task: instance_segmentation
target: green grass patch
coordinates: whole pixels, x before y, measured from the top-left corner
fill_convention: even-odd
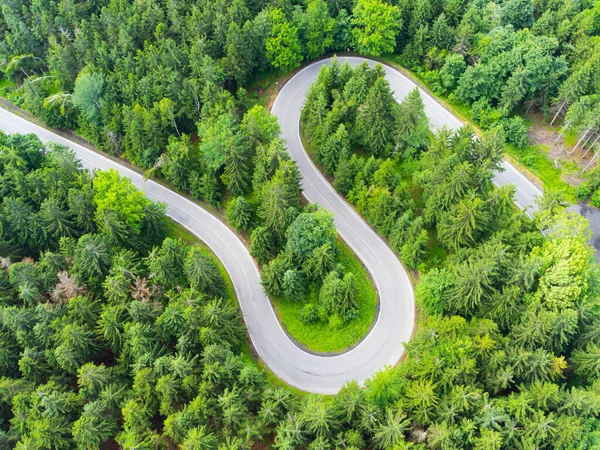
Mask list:
[[[545,188],[557,193],[561,193],[568,202],[577,203],[576,193],[576,189],[561,178],[562,170],[556,167],[550,159],[546,148],[542,145],[532,146],[526,146],[522,149],[518,149],[510,145],[505,148],[506,153],[516,160],[541,180]]]
[[[565,132],[564,139],[564,141],[567,147],[572,148],[576,145],[580,138],[580,137],[574,130],[570,129]]]
[[[346,350],[359,342],[369,330],[375,318],[378,305],[378,294],[366,269],[357,259],[353,251],[338,237],[338,262],[346,272],[352,272],[356,278],[357,291],[358,317],[338,328],[322,322],[307,324],[300,320],[300,313],[304,305],[310,302],[318,303],[319,287],[314,283],[303,301],[290,301],[280,298],[272,299],[273,305],[279,320],[292,338],[310,351],[326,353],[339,352]]]
[[[295,72],[285,72],[278,70],[259,72],[250,83],[248,87],[248,91],[251,96],[255,96],[259,104],[260,104],[269,110],[279,90],[292,75]]]

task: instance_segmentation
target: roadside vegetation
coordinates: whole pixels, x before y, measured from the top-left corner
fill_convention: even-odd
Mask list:
[[[301,118],[304,141],[310,144],[311,153],[337,190],[346,197],[375,229],[387,239],[406,265],[423,273],[417,288],[417,301],[424,315],[416,338],[409,345],[409,360],[398,371],[417,363],[416,371],[435,366],[436,352],[420,355],[416,361],[410,359],[411,353],[427,333],[437,333],[446,326],[474,327],[480,331],[475,348],[490,338],[490,352],[481,360],[494,367],[497,357],[503,360],[483,382],[482,395],[507,406],[518,396],[529,395],[527,386],[558,392],[565,381],[572,386],[584,387],[587,383],[578,373],[587,343],[579,337],[581,307],[588,301],[594,311],[597,307],[596,294],[580,296],[597,276],[585,218],[565,213],[556,195],[548,191],[540,203],[541,210],[532,219],[514,207],[514,186],[495,188],[492,183],[493,173],[500,168],[504,148],[503,133],[497,128],[486,132],[477,141],[469,126],[453,131],[442,129],[432,136],[418,89],[408,94],[401,104],[396,103],[380,65],[370,68],[366,62],[352,69],[348,64],[340,65],[334,57],[331,66],[323,66],[316,81],[309,90]],[[431,395],[421,411],[423,423],[451,408],[451,394],[442,387],[453,382],[436,375],[419,385],[419,395]],[[490,431],[476,440],[485,449],[503,435]],[[451,440],[449,428],[432,425],[428,432]],[[559,272],[565,269],[570,273],[568,290],[561,284]],[[556,448],[569,448],[570,439],[583,442],[583,436],[570,436],[569,440],[556,443]],[[428,441],[435,448],[447,448],[434,438]],[[569,371],[569,363],[575,364],[575,372]],[[582,286],[574,282],[588,278]],[[446,346],[437,336],[432,340]],[[449,361],[446,353],[439,361]]]
[[[251,252],[261,267],[265,291],[288,313],[279,315],[292,337],[312,351],[341,351],[356,343],[369,328],[377,309],[377,295],[372,282],[360,264],[349,264],[360,273],[349,270],[349,265],[340,265],[340,251],[335,241],[337,234],[330,215],[303,204],[299,183],[300,175],[280,138],[278,122],[240,87],[235,93],[223,88],[233,78],[244,84],[254,73],[273,68],[289,71],[304,59],[297,32],[281,10],[252,11],[241,2],[239,12],[206,6],[206,13],[223,13],[230,23],[226,38],[234,42],[223,57],[229,62],[225,65],[206,53],[194,42],[188,47],[178,47],[167,32],[155,36],[160,46],[147,46],[138,73],[138,82],[123,86],[120,71],[102,71],[96,54],[89,50],[90,62],[77,72],[65,72],[57,66],[52,75],[35,76],[46,64],[30,54],[13,56],[4,72],[22,87],[9,98],[46,121],[49,126],[75,129],[102,149],[126,159],[146,171],[146,176],[163,178],[174,188],[218,209],[231,226],[246,237]],[[318,301],[325,278],[332,271],[339,275],[344,294],[334,295],[326,305]],[[316,0],[303,14],[312,21],[309,32],[317,34],[323,7],[328,18],[327,4]],[[306,49],[311,55],[325,51],[318,46],[333,44],[329,38],[324,44],[316,34],[308,41]],[[112,5],[98,13],[107,20],[122,16]],[[288,321],[296,322],[301,318],[288,312],[303,310],[304,329],[288,325]],[[321,241],[304,239],[304,233],[323,234]],[[336,332],[336,339],[327,343],[323,330]],[[57,57],[67,57],[76,47],[67,46]],[[127,56],[114,54],[115,62],[124,60]],[[47,56],[52,58],[57,47],[52,45]],[[337,283],[332,275],[327,283],[330,287]],[[137,89],[142,83],[149,87],[142,92]],[[132,8],[133,18],[143,13]],[[181,67],[179,61],[189,61],[189,66]],[[105,44],[115,37],[106,35]],[[157,21],[153,26],[164,29]],[[256,58],[248,58],[247,51]]]
[[[336,276],[323,281],[324,288],[320,289],[318,282],[309,284],[304,301],[300,302],[282,295],[272,297],[275,310],[286,330],[298,343],[312,352],[337,353],[357,344],[366,334],[375,321],[378,308],[378,297],[366,268],[357,260],[353,252],[339,237],[334,243],[337,260],[334,269]],[[330,308],[331,297],[335,297],[337,289],[340,296],[350,297],[353,303],[352,309],[336,311],[331,315]],[[343,274],[353,274],[350,279]]]
[[[378,69],[339,70],[339,79],[325,72],[306,109],[304,131],[322,165],[337,187],[390,243],[407,265],[422,271],[416,295],[423,319],[403,361],[372,376],[363,389],[351,382],[336,396],[299,395],[279,385],[249,361],[245,332],[217,265],[201,249],[169,237],[162,207],[151,203],[115,173],[85,174],[63,148],[48,150],[32,137],[0,137],[0,257],[0,447],[23,449],[211,449],[249,449],[256,445],[280,449],[586,449],[600,446],[600,323],[598,271],[583,218],[567,214],[552,192],[557,175],[527,150],[527,124],[519,114],[539,110],[548,122],[568,125],[567,138],[598,130],[600,4],[596,1],[509,0],[497,1],[360,0],[204,1],[110,0],[37,2],[6,0],[0,10],[0,92],[53,127],[76,131],[102,150],[127,160],[193,197],[221,209],[230,224],[249,239],[251,252],[261,264],[264,287],[277,299],[296,308],[293,318],[301,336],[316,311],[315,328],[359,326],[362,308],[357,261],[347,262],[327,213],[301,201],[297,168],[286,154],[277,123],[246,89],[253,85],[268,91],[257,75],[289,72],[321,55],[350,49],[366,55],[388,57],[407,67],[487,132],[476,144],[469,128],[431,135],[416,91],[397,107]],[[513,146],[550,189],[534,219],[514,210],[510,188],[494,189],[490,181],[507,143]],[[595,170],[579,192],[580,198],[599,199],[600,177]],[[340,161],[330,155],[345,151],[349,157]],[[114,204],[113,191],[128,200]]]

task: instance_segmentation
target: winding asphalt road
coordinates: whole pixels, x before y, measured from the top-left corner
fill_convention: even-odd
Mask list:
[[[151,180],[144,180],[142,175],[104,156],[28,121],[0,107],[0,130],[9,133],[34,133],[44,142],[54,142],[68,146],[75,152],[85,168],[107,170],[111,168],[130,178],[137,187],[145,192],[150,200],[164,202],[167,206],[167,214],[203,240],[219,258],[232,279],[252,342],[260,358],[277,376],[289,384],[304,391],[334,395],[349,380],[363,381],[386,364],[396,364],[403,352],[402,342],[409,339],[413,325],[412,290],[407,278],[394,287],[393,278],[387,277],[399,275],[393,270],[372,274],[383,282],[387,292],[392,288],[403,295],[400,303],[397,296],[382,298],[382,314],[370,333],[357,347],[341,355],[329,356],[313,355],[299,348],[282,329],[269,300],[263,292],[258,269],[244,244],[230,228],[209,212],[182,196]],[[377,241],[375,248],[382,246],[387,255],[393,259],[396,268],[402,268],[398,260],[375,234]],[[361,221],[357,215],[348,220]],[[400,275],[406,277],[403,270]]]
[[[309,199],[345,216],[348,208],[341,206],[330,191],[329,186],[312,163],[303,148],[300,137],[299,124],[300,113],[309,87],[316,78],[322,66],[331,64],[331,57],[311,64],[292,77],[281,90],[273,106],[272,111],[279,119],[282,131],[283,137],[287,139],[289,150],[293,158],[297,161],[304,178],[304,192]],[[516,186],[515,203],[522,209],[526,208],[531,212],[536,209],[535,198],[543,193],[540,189],[507,161],[502,161],[502,172],[495,172],[494,183],[498,186],[509,184]],[[426,91],[420,89],[426,112],[432,129],[437,130],[443,127],[450,129],[456,129],[464,126],[462,122]],[[417,86],[411,79],[392,67],[384,65],[386,77],[398,103]],[[374,61],[359,57],[338,57],[338,61],[342,64],[347,61],[352,67],[366,61],[372,66],[376,65]],[[342,231],[342,236],[346,238]]]
[[[308,66],[292,78],[281,90],[273,107],[273,113],[279,118],[283,136],[288,142],[291,155],[296,160],[303,175],[303,188],[308,199],[332,211],[340,234],[353,249],[368,269],[376,284],[380,299],[380,309],[376,322],[367,336],[354,348],[343,354],[331,356],[321,356],[308,353],[293,343],[283,330],[268,299],[262,289],[258,270],[242,241],[224,223],[207,211],[180,195],[153,181],[147,181],[139,174],[113,160],[49,131],[0,108],[0,129],[8,133],[35,133],[43,142],[54,142],[71,147],[87,169],[115,169],[126,176],[152,200],[166,203],[168,215],[187,228],[205,242],[222,261],[233,282],[253,345],[261,359],[277,376],[289,384],[305,391],[328,394],[336,393],[348,380],[363,381],[385,365],[394,365],[404,353],[402,342],[409,341],[414,325],[414,299],[412,287],[407,274],[397,257],[385,243],[333,189],[312,163],[304,151],[299,135],[299,117],[307,89],[315,79],[321,66],[330,60],[323,60]],[[538,190],[510,165],[506,164],[506,172],[496,176],[496,184],[517,184],[517,201],[520,207],[531,206]],[[427,113],[434,129],[445,125],[453,129],[463,124],[427,94],[423,93]],[[414,88],[413,82],[392,68],[386,67],[387,77],[399,101]],[[359,64],[363,59],[346,57],[339,60]]]

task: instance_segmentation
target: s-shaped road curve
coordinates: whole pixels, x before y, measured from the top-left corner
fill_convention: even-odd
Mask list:
[[[304,391],[334,395],[347,381],[355,379],[361,382],[385,365],[397,362],[403,352],[401,341],[409,338],[413,323],[412,308],[412,290],[407,278],[401,289],[408,289],[408,302],[397,303],[382,301],[384,320],[380,318],[370,334],[353,350],[338,356],[319,356],[308,353],[297,346],[282,329],[269,300],[262,290],[258,269],[244,244],[230,228],[209,212],[182,196],[151,180],[144,180],[143,176],[105,156],[47,130],[0,107],[0,129],[7,133],[34,133],[44,142],[53,142],[70,147],[81,161],[83,166],[88,169],[117,170],[121,175],[129,177],[138,188],[144,191],[150,200],[164,202],[167,206],[167,215],[190,230],[208,245],[221,261],[232,280],[253,345],[262,361],[280,378],[289,384]],[[375,234],[390,257],[394,258],[394,266],[401,269],[400,263]],[[384,280],[394,271],[375,275]],[[385,287],[394,287],[389,278]],[[402,315],[403,308],[407,310],[407,316]],[[357,215],[353,220],[360,220]],[[405,292],[399,288],[397,292]]]
[[[308,66],[291,79],[281,91],[273,107],[273,112],[280,120],[283,137],[288,140],[290,152],[303,174],[303,187],[308,198],[333,212],[338,230],[369,270],[378,288],[380,299],[380,309],[376,322],[368,335],[353,349],[340,355],[320,356],[307,353],[292,342],[283,330],[260,284],[259,272],[242,241],[220,220],[193,202],[157,183],[144,180],[140,174],[100,154],[51,132],[5,110],[0,108],[0,129],[8,133],[35,133],[43,142],[54,142],[71,147],[87,169],[115,169],[126,176],[152,200],[164,202],[167,206],[167,214],[203,240],[222,261],[233,282],[252,342],[259,356],[276,375],[289,384],[305,391],[328,394],[336,393],[348,380],[362,381],[387,364],[396,364],[403,352],[402,342],[409,340],[414,324],[414,303],[412,287],[409,279],[399,260],[383,241],[332,188],[312,164],[303,150],[299,134],[299,118],[306,91],[315,79],[324,60]],[[432,99],[424,95],[427,113],[434,128],[445,124],[452,127],[460,126],[460,122]],[[412,82],[395,70],[386,67],[387,77],[399,100],[414,87]],[[354,65],[362,62],[361,58],[339,58],[342,62],[347,60]]]

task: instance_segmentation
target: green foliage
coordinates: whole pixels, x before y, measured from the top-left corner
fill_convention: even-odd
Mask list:
[[[271,31],[269,36],[265,43],[266,47],[267,57],[273,67],[286,71],[291,70],[299,66],[302,60],[302,51],[298,35],[298,29],[290,23],[280,9],[273,9],[270,13],[271,27]]]
[[[333,246],[337,235],[333,221],[333,214],[319,208],[317,211],[310,213],[303,213],[297,216],[288,229],[286,235],[287,237],[286,250],[295,257],[303,261],[311,257],[317,249],[326,245]]]
[[[583,226],[564,216],[556,201],[547,200],[535,221],[513,211],[511,190],[493,188],[490,175],[499,163],[503,144],[491,135],[476,145],[471,132],[445,133],[425,144],[423,121],[394,121],[388,136],[374,136],[384,158],[365,160],[356,121],[380,72],[361,66],[354,71],[338,67],[321,76],[303,114],[303,128],[325,171],[411,267],[436,267],[424,274],[416,296],[428,316],[410,341],[406,361],[367,380],[365,391],[352,383],[333,399],[311,398],[301,403],[281,388],[266,387],[256,369],[236,354],[243,338],[239,316],[231,304],[188,288],[185,246],[172,240],[163,245],[164,209],[139,199],[121,206],[105,197],[114,184],[125,199],[136,200],[117,177],[104,188],[105,209],[96,204],[97,188],[65,151],[45,148],[36,138],[0,135],[0,250],[3,269],[13,261],[9,272],[1,271],[0,443],[7,448],[164,448],[246,448],[273,434],[275,448],[595,448],[598,444],[598,360],[597,275]],[[526,128],[515,113],[532,109],[559,123],[566,111],[575,134],[597,125],[599,9],[593,2],[537,3],[526,0],[495,2],[358,2],[318,0],[302,5],[231,2],[160,3],[87,2],[84,7],[17,1],[3,7],[0,15],[6,75],[22,85],[9,96],[51,126],[74,129],[111,154],[122,156],[218,208],[222,197],[244,195],[258,208],[251,239],[252,252],[264,264],[286,246],[286,231],[300,212],[298,177],[279,140],[276,120],[247,99],[243,85],[270,66],[287,70],[331,50],[353,49],[373,56],[400,50],[402,61],[451,100],[462,102],[483,129],[502,129],[510,152],[554,189],[574,201],[575,195],[540,148],[525,146]],[[300,268],[293,259],[282,275],[281,291],[297,301],[276,300],[290,332],[317,350],[338,351],[359,340],[372,321],[375,302],[363,302],[368,282],[355,280],[359,316],[346,324],[317,301],[321,282],[333,270],[360,275],[360,263],[326,244],[314,249]],[[593,174],[581,190],[582,197],[599,200]],[[187,265],[200,287],[203,272]],[[374,102],[370,111],[386,111],[387,104]],[[236,214],[240,223],[247,221],[244,206]],[[338,293],[344,278],[328,285]],[[200,128],[200,142],[190,139]]]
[[[447,270],[434,268],[426,273],[422,276],[416,289],[416,298],[419,305],[429,316],[442,314],[447,312],[448,308],[446,303],[447,299],[447,291],[452,285],[452,276]]]
[[[272,252],[274,245],[272,235],[266,227],[258,227],[253,230],[251,236],[250,253],[260,264],[264,264],[270,260],[272,256]]]
[[[312,59],[319,57],[325,53],[333,44],[333,32],[335,21],[329,14],[329,10],[327,4],[324,0],[311,0],[306,7],[307,24],[305,34],[308,57]]]
[[[5,282],[13,306],[2,305],[0,332],[3,344],[11,343],[0,364],[0,417],[6,426],[0,439],[17,447],[101,449],[114,440],[125,446],[163,447],[167,442],[150,420],[160,414],[165,417],[184,409],[189,412],[184,431],[172,434],[182,447],[189,441],[196,445],[208,436],[188,431],[204,422],[204,403],[196,399],[209,394],[212,405],[224,404],[218,413],[225,418],[218,430],[246,424],[249,409],[258,410],[264,386],[261,372],[238,355],[246,338],[239,311],[228,294],[220,269],[203,248],[186,246],[179,240],[167,238],[149,252],[138,245],[137,237],[131,234],[116,242],[96,233],[84,234],[74,214],[60,215],[55,209],[68,206],[73,189],[91,189],[91,221],[87,224],[94,232],[100,216],[115,211],[141,215],[140,230],[158,237],[164,230],[156,231],[156,224],[164,219],[164,208],[157,208],[116,172],[97,172],[93,178],[77,164],[70,164],[69,153],[53,149],[43,153],[39,146],[40,158],[31,159],[38,167],[10,167],[14,176],[20,176],[20,170],[43,171],[53,182],[34,199],[16,192],[2,201],[2,213],[6,202],[17,201],[28,207],[29,214],[39,208],[45,218],[57,217],[64,223],[54,224],[52,231],[57,242],[40,242],[34,252],[28,247],[21,250],[33,257],[13,264],[4,256],[0,282]],[[236,399],[229,408],[220,394],[235,391],[237,382],[247,395]],[[22,159],[20,145],[26,143],[16,138],[8,153]],[[213,429],[209,434],[215,447],[222,439]]]
[[[235,228],[240,231],[248,231],[250,228],[253,221],[254,211],[253,205],[243,197],[239,196],[232,199],[229,204],[227,210],[227,221]]]
[[[96,214],[101,217],[105,215],[110,211],[115,211],[124,222],[133,228],[137,227],[139,228],[144,217],[144,208],[149,203],[144,194],[136,189],[130,179],[120,176],[116,170],[111,170],[98,173],[94,178],[94,188],[96,192],[94,199],[96,206]]]
[[[378,156],[384,156],[389,153],[390,147],[393,141],[393,131],[397,115],[397,111],[396,104],[388,84],[384,78],[378,78],[370,89],[363,105],[358,114],[356,121],[356,130],[361,144],[372,153]]]
[[[376,56],[393,52],[396,42],[396,37],[402,27],[402,22],[400,9],[396,6],[391,5],[378,0],[359,0],[354,8],[352,22],[353,26],[352,33],[354,47],[361,53]]]
[[[237,125],[234,117],[230,114],[222,114],[215,117],[211,117],[199,123],[198,128],[198,134],[201,141],[199,148],[200,155],[210,169],[216,171],[224,165],[230,152],[235,152],[236,148],[239,144],[239,138],[237,134]]]
[[[405,156],[420,152],[426,149],[428,145],[430,135],[429,122],[425,114],[424,105],[418,88],[413,89],[402,102],[398,108],[397,127],[397,140],[396,151],[401,151]]]
[[[89,73],[83,72],[77,77],[72,98],[73,103],[91,123],[98,125],[101,120],[101,99],[105,85],[104,76],[100,73]]]

